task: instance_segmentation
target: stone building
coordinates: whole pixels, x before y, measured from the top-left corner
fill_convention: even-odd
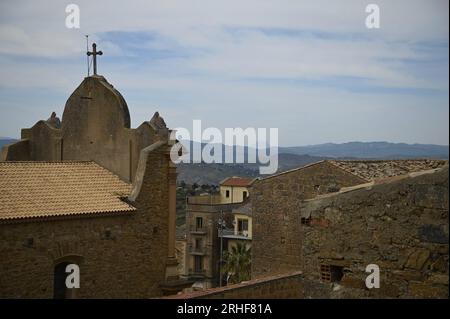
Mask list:
[[[41,298],[64,297],[97,298],[145,298],[164,294],[164,289],[177,279],[177,264],[175,254],[175,209],[176,169],[170,158],[169,153],[173,143],[168,139],[170,131],[158,113],[135,129],[131,129],[128,107],[123,97],[103,76],[94,75],[85,78],[66,103],[60,129],[40,120],[31,128],[22,130],[22,140],[3,148],[0,170],[0,298]],[[70,291],[64,286],[65,266],[74,263],[80,267],[80,288]]]
[[[302,271],[308,279],[334,283],[334,293],[336,297],[357,298],[375,297],[406,298],[437,298],[448,297],[448,247],[448,167],[442,169],[419,172],[391,178],[325,195],[305,201],[300,209],[303,220]],[[366,289],[365,280],[368,274],[364,270],[368,264],[377,264],[380,270],[380,289]]]
[[[321,290],[319,297],[448,297],[448,162],[433,160],[405,160],[401,161],[323,161],[266,178],[254,183],[251,196],[253,211],[252,278],[258,278],[296,271],[302,271],[305,278],[311,281],[330,284],[329,289]],[[381,270],[381,288],[368,291],[365,287],[365,267],[369,264],[378,264]]]
[[[176,227],[176,255],[178,266],[177,271],[178,269],[178,274],[179,276],[183,276],[186,272],[185,268],[186,264],[185,260],[186,256],[186,245],[187,247],[186,238],[186,224],[179,226]]]

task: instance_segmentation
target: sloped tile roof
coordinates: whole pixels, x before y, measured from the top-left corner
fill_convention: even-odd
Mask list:
[[[327,161],[345,170],[364,179],[370,181],[387,178],[395,176],[404,175],[413,172],[425,171],[442,167],[448,164],[448,161],[442,160],[422,159],[424,160],[333,160]]]
[[[94,162],[0,162],[0,220],[20,219],[42,217],[48,217],[85,214],[130,212],[136,209],[119,198],[129,195],[132,186],[123,181],[117,176]]]

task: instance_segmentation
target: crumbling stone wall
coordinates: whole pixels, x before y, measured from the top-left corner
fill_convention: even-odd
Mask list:
[[[302,238],[301,231],[300,204],[302,200],[314,197],[319,194],[323,194],[336,191],[343,187],[365,183],[366,181],[327,162],[319,162],[314,164],[257,181],[253,185],[251,198],[253,210],[252,271],[252,278],[274,274],[284,273],[300,269]]]
[[[55,264],[62,258],[80,265],[80,287],[75,294],[76,298],[149,298],[163,295],[159,285],[164,282],[168,245],[168,209],[169,199],[168,183],[169,157],[165,147],[161,146],[148,153],[145,169],[139,190],[132,202],[138,210],[129,214],[107,213],[109,214],[62,218],[42,221],[34,220],[0,224],[0,298],[53,298],[53,278]]]
[[[303,262],[299,264],[306,277],[312,280],[320,280],[321,275],[320,265],[331,265],[342,267],[343,277],[336,283],[330,296],[338,298],[346,297],[355,298],[365,297],[420,298],[448,298],[448,282],[449,278],[448,257],[448,226],[448,167],[438,172],[411,177],[335,195],[330,195],[304,202],[300,210],[302,215],[309,223],[302,227],[303,244],[302,248]],[[380,288],[368,290],[365,286],[365,279],[368,274],[364,271],[368,264],[376,264],[380,267],[381,279]]]

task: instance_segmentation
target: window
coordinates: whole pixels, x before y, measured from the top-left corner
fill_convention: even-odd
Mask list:
[[[247,191],[243,191],[243,199],[245,200],[246,199],[248,195]]]
[[[203,218],[201,217],[196,217],[196,230],[201,230],[203,227]]]
[[[321,264],[320,269],[321,277],[322,281],[327,282],[338,282],[342,279],[343,275],[343,267],[341,266],[331,265],[325,264]]]
[[[203,260],[202,256],[195,256],[194,261],[194,266],[195,272],[202,272],[203,270]]]
[[[242,233],[244,231],[248,231],[248,220],[246,219],[238,219],[238,232]]]
[[[230,191],[228,190],[226,190],[225,197],[228,198],[230,197]]]
[[[310,225],[311,219],[310,217],[306,218],[307,217],[302,217],[301,220],[301,224],[308,225]]]
[[[195,247],[196,249],[200,249],[202,245],[202,240],[198,238],[196,239],[195,240]]]

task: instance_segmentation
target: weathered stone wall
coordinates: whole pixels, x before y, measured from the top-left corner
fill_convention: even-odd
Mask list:
[[[63,143],[61,130],[53,127],[44,121],[40,120],[31,129],[22,129],[22,139],[25,139],[29,141],[29,157],[31,160],[48,161],[61,161]]]
[[[25,160],[30,160],[30,149],[29,140],[20,140],[20,141],[7,145],[4,146],[1,151],[1,156],[0,160],[3,161],[9,161],[22,160],[27,161]]]
[[[357,298],[363,297],[422,298],[448,298],[448,248],[448,208],[448,167],[438,172],[411,177],[335,195],[330,195],[304,202],[300,210],[304,218],[309,218],[308,225],[302,225],[303,243],[302,247],[303,261],[300,265],[306,277],[312,280],[320,280],[320,264],[334,265],[342,268],[344,275],[335,288],[332,297],[340,298],[344,297]],[[381,279],[380,288],[368,290],[365,286],[365,279],[368,274],[364,271],[368,264],[376,264],[380,267]]]
[[[53,298],[53,279],[55,263],[64,258],[70,262],[79,263],[81,276],[81,288],[76,291],[76,298],[141,298],[161,296],[159,285],[164,281],[168,246],[168,180],[169,158],[165,147],[158,147],[148,154],[142,182],[138,193],[132,204],[138,208],[136,212],[125,215],[106,214],[102,216],[94,215],[90,217],[60,219],[0,224],[0,298]]]
[[[346,172],[327,162],[320,162],[306,167],[257,181],[253,185],[251,196],[253,211],[252,271],[252,278],[278,273],[284,273],[300,269],[301,261],[301,245],[300,204],[302,200],[311,198],[317,195],[335,191],[339,188],[364,183],[366,181]]]
[[[136,129],[130,129],[130,118],[127,104],[119,92],[101,76],[91,76],[85,78],[79,86],[71,95],[66,103],[60,129],[55,128],[43,121],[38,121],[32,128],[22,129],[22,138],[29,145],[18,153],[17,149],[25,142],[20,141],[4,149],[2,156],[3,160],[22,160],[45,161],[78,160],[94,161],[121,177],[123,180],[133,182],[141,150],[159,140],[167,140],[168,128],[158,127],[149,122],[145,122]]]
[[[304,297],[303,280],[302,274],[298,272],[263,278],[224,287],[218,288],[214,288],[203,291],[193,292],[165,297],[167,299],[255,299],[284,298],[289,299],[302,298]]]
[[[250,299],[306,299],[317,298],[315,299],[331,298],[335,298],[336,294],[331,284],[324,283],[317,280],[312,280],[305,278],[301,272],[293,272],[253,279],[249,281],[224,287],[212,288],[202,291],[191,292],[163,297],[165,299],[239,299],[243,300]]]
[[[186,267],[185,269],[186,257],[187,250],[186,248],[187,246],[186,239],[177,239],[175,244],[176,246],[176,256],[178,264],[177,269],[179,277],[180,276],[182,276],[186,274]]]

